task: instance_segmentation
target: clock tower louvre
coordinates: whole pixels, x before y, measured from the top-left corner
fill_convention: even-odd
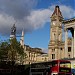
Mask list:
[[[61,58],[60,55],[60,49],[62,49],[62,23],[63,17],[60,10],[59,6],[55,6],[55,9],[51,17],[51,22],[50,35],[50,41],[48,47],[49,53],[48,51],[49,55],[49,60],[56,59],[60,59]]]

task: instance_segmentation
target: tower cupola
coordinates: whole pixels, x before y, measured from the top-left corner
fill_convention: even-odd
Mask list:
[[[58,5],[57,6],[56,5],[53,13],[51,17],[52,20],[55,20],[57,18],[60,20],[64,19],[63,18],[62,14]]]

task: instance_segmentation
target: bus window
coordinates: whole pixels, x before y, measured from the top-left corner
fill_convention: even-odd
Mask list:
[[[52,63],[52,67],[55,66],[57,66],[58,63],[54,61]]]
[[[60,67],[65,67],[70,68],[71,67],[71,63],[67,62],[60,62]]]

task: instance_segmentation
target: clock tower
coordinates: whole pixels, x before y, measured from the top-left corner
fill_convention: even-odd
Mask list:
[[[61,53],[63,50],[63,48],[62,43],[63,45],[62,40],[62,23],[63,17],[60,10],[59,6],[55,6],[55,9],[51,17],[51,21],[50,30],[50,41],[48,47],[49,53],[48,51],[49,55],[48,53],[49,57],[49,60],[60,59],[61,59],[62,55]]]

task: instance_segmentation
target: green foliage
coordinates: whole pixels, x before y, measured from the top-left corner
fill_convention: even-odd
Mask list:
[[[9,46],[8,42],[1,42],[0,45],[0,60],[6,59],[7,57]]]
[[[14,50],[18,53],[22,55],[23,55],[24,51],[23,47],[22,47],[18,41],[14,38],[15,39],[11,39],[10,41],[11,51]]]
[[[18,54],[20,57],[20,58],[24,59],[22,58],[26,57],[26,53],[24,53],[24,48],[20,45],[20,41],[19,43],[15,38],[8,41],[4,42],[2,42],[0,44],[0,60],[5,60],[10,59],[8,60],[15,61]]]

